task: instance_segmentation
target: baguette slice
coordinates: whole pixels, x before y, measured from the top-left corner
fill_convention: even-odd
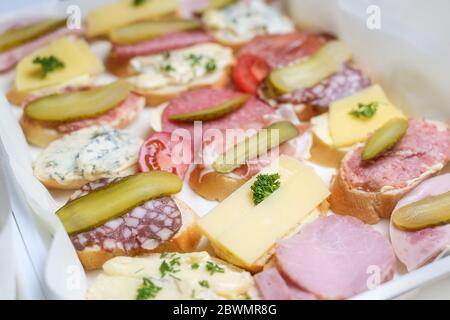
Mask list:
[[[182,226],[175,236],[170,240],[160,245],[156,248],[150,250],[142,248],[136,249],[129,252],[116,248],[112,251],[106,251],[97,246],[89,247],[81,251],[77,251],[78,256],[85,270],[92,270],[101,268],[106,261],[117,256],[135,256],[146,255],[154,253],[169,252],[191,252],[196,249],[201,237],[201,234],[196,225],[197,215],[189,206],[179,199],[174,198],[180,210],[182,217]]]
[[[438,174],[443,166],[435,166],[430,168],[417,179],[404,188],[388,190],[388,191],[371,192],[353,188],[346,182],[341,169],[333,179],[331,189],[331,195],[329,199],[331,206],[333,212],[344,215],[350,215],[360,219],[364,222],[370,224],[375,224],[379,222],[381,218],[389,218],[398,201],[406,194],[423,181]]]
[[[357,188],[352,187],[345,178],[345,175],[342,164],[336,176],[334,176],[331,185],[331,193],[329,200],[332,211],[338,214],[346,215],[350,215],[360,219],[364,222],[370,224],[375,224],[379,222],[381,218],[389,218],[398,201],[406,194],[422,182],[427,179],[440,173],[446,164],[446,162],[442,162],[429,167],[425,172],[418,177],[408,182],[407,186],[400,188],[387,188],[378,192],[367,191]],[[347,153],[341,162],[344,163],[357,151],[358,146]]]

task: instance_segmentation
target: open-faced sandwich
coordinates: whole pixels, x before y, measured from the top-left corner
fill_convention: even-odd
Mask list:
[[[382,218],[389,218],[398,201],[406,194],[426,179],[438,174],[450,160],[450,128],[445,123],[420,119],[412,119],[394,118],[375,131],[368,141],[363,145],[356,146],[345,155],[331,186],[330,204],[333,212],[357,217],[366,223],[376,223]]]
[[[103,263],[115,256],[134,256],[158,252],[171,251],[190,252],[195,249],[200,238],[200,234],[195,225],[196,215],[187,205],[172,196],[181,190],[182,182],[175,174],[159,171],[153,171],[120,178],[96,180],[85,185],[72,195],[68,203],[61,208],[56,213],[70,236],[73,244],[83,265],[86,270],[101,268]]]
[[[21,60],[17,65],[14,85],[6,95],[10,103],[16,105],[20,105],[38,97],[45,96],[50,94],[66,92],[72,90],[91,86],[95,76],[104,70],[103,63],[91,50],[87,42],[81,39],[74,37],[62,37],[53,41],[46,46],[35,51]]]
[[[328,111],[320,115],[311,118],[311,122],[314,141],[311,153],[313,161],[321,165],[333,167],[338,167],[345,154],[355,145],[366,141],[373,132],[390,120],[396,118],[405,118],[403,112],[389,101],[380,85],[373,85],[345,98],[332,102]]]
[[[107,125],[112,127],[121,128],[125,127],[131,123],[143,108],[145,104],[145,99],[131,92],[131,85],[124,81],[117,81],[107,85],[94,87],[47,96],[35,99],[26,104],[20,122],[28,142],[36,146],[45,147],[51,142],[67,134],[86,127]]]

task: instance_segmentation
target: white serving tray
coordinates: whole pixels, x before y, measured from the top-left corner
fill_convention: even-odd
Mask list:
[[[49,192],[32,174],[32,160],[38,153],[39,149],[28,146],[17,120],[21,112],[19,108],[11,106],[1,95],[0,100],[0,136],[3,150],[7,156],[4,163],[11,194],[11,206],[18,226],[34,269],[39,277],[38,286],[42,288],[43,295],[47,298],[64,299],[83,299],[86,288],[97,272],[85,273],[78,260],[74,249],[66,233],[54,213],[58,207],[64,203],[68,196],[68,192]],[[396,298],[450,273],[450,256],[439,260],[419,270],[406,274],[403,267],[398,263],[395,279],[375,289],[353,298],[356,299],[389,299]],[[101,0],[91,1],[71,1],[59,2],[49,0],[15,14],[16,17],[30,15],[34,12],[39,12],[43,15],[65,15],[67,6],[75,4],[79,5],[83,14],[92,7],[108,1]],[[145,138],[150,123],[155,123],[154,119],[160,109],[146,109],[137,121],[130,128],[130,132]],[[201,215],[209,211],[216,203],[198,199],[188,187],[184,187],[180,197],[188,203]],[[313,10],[310,0],[292,0],[288,3],[294,8],[289,11],[294,13],[298,10]],[[14,77],[14,71],[0,77],[0,91],[5,92],[9,88]],[[109,51],[109,44],[100,40],[92,45],[95,53],[102,57]],[[329,181],[332,170],[315,166],[315,168],[325,181]],[[371,64],[367,56],[361,54],[355,58],[368,64],[361,64],[369,73]],[[374,227],[387,235],[387,222],[384,221]],[[439,118],[449,119],[448,113],[437,110]],[[111,76],[105,75],[100,78],[99,82],[107,81]],[[407,93],[406,88],[396,85],[396,89]],[[351,1],[336,1],[336,5],[343,2],[348,6]],[[309,4],[310,8],[301,8],[301,4]],[[357,42],[349,41],[353,50]],[[337,6],[335,13],[341,12]]]

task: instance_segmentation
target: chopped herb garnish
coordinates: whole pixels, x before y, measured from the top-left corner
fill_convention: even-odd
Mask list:
[[[194,299],[195,297],[195,289],[193,289],[191,293],[191,299]]]
[[[191,66],[195,66],[199,64],[202,59],[202,55],[190,54],[188,57],[189,60],[191,60]]]
[[[176,265],[180,266],[181,264],[179,260],[180,260],[180,257],[176,257],[174,258],[169,262],[171,266],[175,266]]]
[[[164,260],[161,264],[159,270],[161,274],[161,277],[164,277],[166,274],[171,273],[175,273],[180,271],[180,270],[175,268],[175,266],[180,266],[181,264],[179,260],[180,260],[180,257],[175,257],[176,254],[173,254],[169,257],[174,258],[168,261]],[[167,257],[167,255],[164,256]]]
[[[199,264],[197,263],[195,263],[191,265],[191,269],[195,270],[199,268]]]
[[[166,65],[162,65],[160,69],[162,69],[160,70],[166,73],[168,73],[172,71],[175,71],[175,69],[172,65],[168,64],[164,64]]]
[[[55,56],[51,55],[52,56],[45,57],[41,57],[37,56],[33,61],[34,64],[40,64],[41,66],[42,78],[45,78],[48,74],[49,73],[61,68],[65,68],[65,64]]]
[[[209,282],[206,280],[202,280],[198,282],[201,287],[209,288]]]
[[[155,298],[157,294],[162,288],[157,286],[148,278],[144,277],[143,279],[143,283],[139,289],[137,290],[137,294],[136,299],[139,300],[144,300],[151,299]]]
[[[251,187],[251,189],[253,192],[253,201],[256,206],[260,203],[280,187],[280,175],[276,173],[274,174],[259,174],[256,178],[256,180]]]
[[[372,102],[365,104],[359,103],[357,107],[350,111],[349,114],[357,118],[364,118],[368,119],[373,117],[377,111],[378,109],[379,103],[377,102]]]
[[[207,63],[205,67],[206,71],[209,73],[214,72],[216,69],[216,63],[214,59],[210,59]]]
[[[133,0],[133,5],[135,6],[139,6],[145,3],[147,0]]]
[[[212,275],[215,273],[223,273],[225,272],[224,268],[221,267],[215,263],[210,261],[209,260],[206,264],[206,270],[210,272],[211,276]]]
[[[167,251],[164,251],[162,254],[161,252],[160,259],[163,259],[167,257],[169,253]]]

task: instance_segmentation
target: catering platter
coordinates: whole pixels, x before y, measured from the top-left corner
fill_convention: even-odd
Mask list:
[[[428,115],[419,112],[426,98],[410,93],[412,69],[404,75],[396,74],[395,85],[384,77],[392,66],[373,61],[373,53],[361,50],[362,42],[348,35],[349,27],[359,39],[367,25],[357,27],[362,7],[345,0],[334,8],[334,19],[325,19],[331,13],[323,9],[322,18],[340,25],[334,36],[317,32],[333,32],[333,26],[308,21],[303,12],[319,10],[307,0],[253,5],[246,2],[203,12],[201,20],[192,0],[173,1],[181,18],[135,27],[136,13],[124,13],[121,24],[109,25],[98,8],[111,1],[48,1],[4,17],[4,21],[26,21],[31,25],[38,19],[70,16],[71,27],[44,45],[17,60],[18,65],[0,75],[0,135],[8,178],[14,198],[14,215],[34,265],[41,275],[47,298],[67,299],[134,298],[146,286],[158,289],[146,298],[182,299],[191,298],[218,299],[230,298],[281,299],[393,299],[450,273],[448,234],[425,248],[431,252],[425,258],[401,253],[411,249],[405,232],[388,219],[394,211],[428,197],[448,193],[449,109],[441,106]],[[174,134],[196,134],[193,120],[203,120],[204,129],[247,129],[240,141],[251,143],[251,137],[265,137],[274,127],[281,132],[274,155],[257,153],[254,160],[244,151],[244,162],[239,165],[218,161],[230,148],[217,152],[215,144],[202,143],[204,163],[189,159],[188,163],[175,162]],[[395,141],[394,152],[377,154],[369,169],[358,157],[369,136],[392,121],[407,127]],[[257,22],[244,20],[251,28],[276,12],[271,28],[265,27],[252,36],[236,27],[231,35],[223,26],[231,14],[242,18],[244,9],[255,15]],[[52,96],[72,95],[81,100],[95,87],[102,98],[75,114],[59,108],[63,100],[50,101]],[[100,212],[109,216],[79,227],[67,202],[79,204],[94,217]],[[128,193],[122,202],[107,194],[94,210],[82,200],[113,189]],[[393,169],[400,162],[412,158],[419,162],[418,173],[410,173],[407,179]],[[276,173],[279,186],[257,201],[255,189],[266,192],[261,186]],[[147,189],[131,206],[126,202],[138,193],[128,191],[137,185],[155,185],[163,189]],[[54,58],[52,68],[41,76],[30,75],[37,65],[45,69],[44,57]],[[145,1],[121,1],[127,10],[145,10]],[[359,182],[358,191],[378,195],[362,197],[338,179]],[[346,279],[347,258],[358,276],[345,282],[335,278]],[[172,31],[139,35],[140,30],[162,27]],[[391,42],[390,20],[386,28],[378,41]],[[67,172],[67,163],[83,162],[83,169]],[[410,232],[434,231],[439,221]],[[329,287],[318,281],[317,274],[337,283]],[[398,153],[419,149],[413,156],[396,159]],[[155,212],[167,226],[146,218]],[[149,16],[158,10],[174,11],[167,0],[167,8],[153,7]],[[78,12],[86,23],[81,30],[76,25]],[[287,76],[313,70],[305,79]],[[280,12],[290,5],[291,21]],[[316,267],[319,260],[331,264],[331,268]],[[391,172],[378,172],[392,161]],[[110,7],[110,16],[123,9]],[[416,68],[424,83],[429,78]],[[397,191],[394,202],[385,198]],[[47,112],[46,102],[58,112]],[[299,48],[285,49],[297,41]],[[439,94],[441,87],[428,84]],[[346,25],[341,19],[352,14]],[[223,289],[225,283],[232,283],[231,289]],[[123,227],[121,235],[111,231]],[[396,48],[397,59],[404,51]],[[298,265],[295,259],[310,261]],[[352,203],[367,202],[360,208]],[[0,32],[11,28],[5,23]],[[305,247],[316,246],[312,253]]]

